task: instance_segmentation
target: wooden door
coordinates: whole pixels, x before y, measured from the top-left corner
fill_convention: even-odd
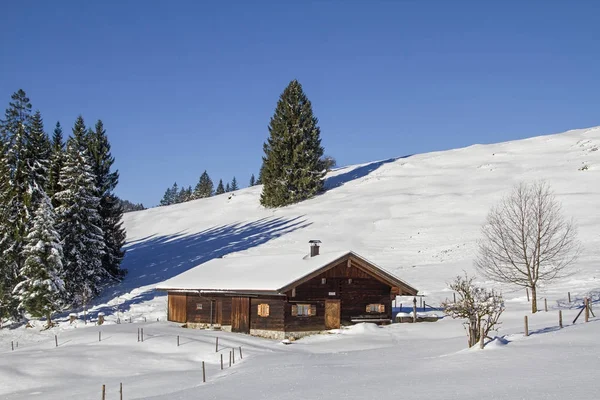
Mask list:
[[[232,309],[231,314],[232,328],[232,332],[246,333],[250,333],[250,299],[247,297],[232,297]]]
[[[221,325],[222,325],[222,299],[217,299],[216,302],[216,324]]]
[[[183,323],[187,322],[187,295],[179,293],[168,293],[168,320],[171,321]]]
[[[340,328],[340,324],[341,308],[340,300],[325,300],[325,325],[326,329],[336,329]]]

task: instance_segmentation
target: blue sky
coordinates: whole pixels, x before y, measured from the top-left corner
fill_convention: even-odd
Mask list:
[[[205,168],[214,181],[236,179],[245,187],[251,174],[258,172],[269,121],[281,91],[294,77],[301,82],[319,119],[325,151],[344,165],[475,144],[498,142],[600,124],[600,1],[505,1],[499,2],[463,1],[245,1],[235,2],[173,1],[106,1],[33,1],[4,3],[0,16],[0,108],[6,108],[11,93],[22,87],[43,115],[49,132],[58,119],[69,132],[77,115],[82,114],[90,126],[100,117],[105,123],[121,178],[117,193],[123,197],[149,206],[157,204],[167,187],[174,183],[194,186]]]

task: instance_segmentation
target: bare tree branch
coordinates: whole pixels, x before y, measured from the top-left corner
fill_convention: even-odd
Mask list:
[[[531,288],[532,292],[532,312],[537,312],[536,291],[538,285],[564,278],[572,273],[571,269],[581,250],[574,221],[564,219],[561,206],[547,183],[540,181],[530,184],[522,183],[516,186],[511,193],[500,201],[498,205],[492,208],[482,229],[482,237],[478,243],[478,255],[475,261],[475,266],[484,276],[496,281]]]

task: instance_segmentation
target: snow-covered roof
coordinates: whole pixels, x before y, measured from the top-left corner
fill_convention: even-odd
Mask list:
[[[367,262],[364,258],[350,251],[337,251],[339,252],[322,253],[317,256],[311,257],[305,254],[268,255],[250,256],[233,256],[213,259],[157,285],[157,289],[165,290],[242,291],[260,291],[275,292],[346,256],[351,255]],[[400,280],[381,268],[377,267],[384,273],[399,281]]]

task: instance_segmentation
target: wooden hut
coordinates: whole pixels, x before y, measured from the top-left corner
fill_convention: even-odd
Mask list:
[[[192,327],[204,328],[209,327],[277,339],[295,338],[359,322],[371,322],[386,324],[391,322],[392,300],[398,295],[417,295],[417,290],[393,275],[352,251],[319,254],[319,241],[311,241],[311,255],[233,256],[211,260],[160,284],[156,289],[168,291],[168,319]]]

